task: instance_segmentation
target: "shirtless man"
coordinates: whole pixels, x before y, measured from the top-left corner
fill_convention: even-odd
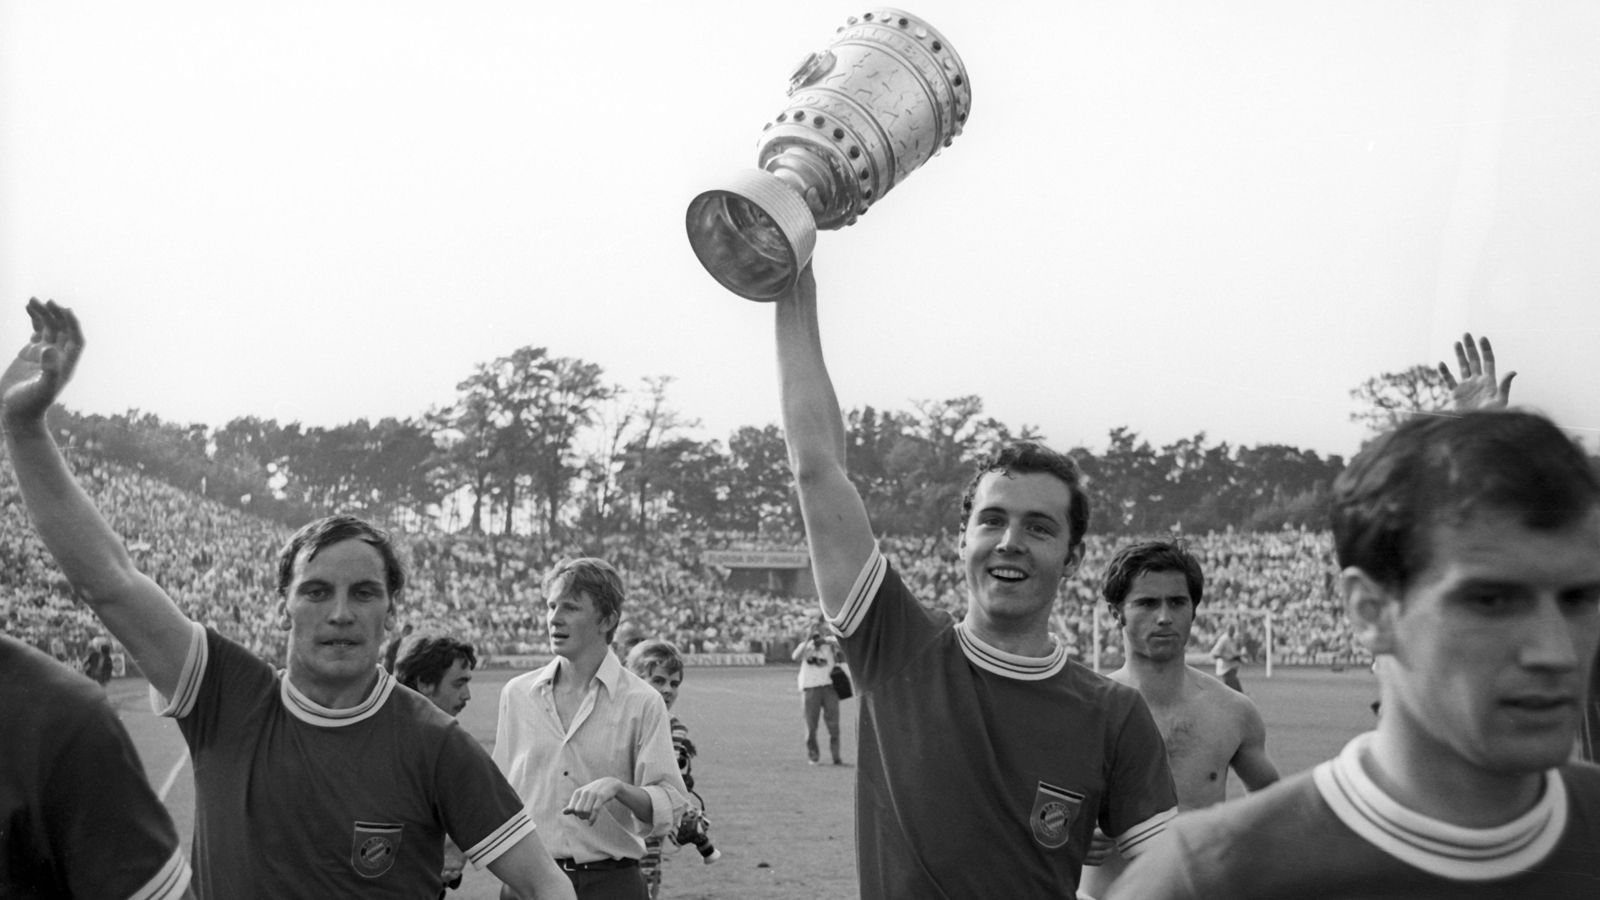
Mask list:
[[[1187,665],[1185,656],[1195,612],[1203,596],[1204,578],[1198,561],[1184,549],[1167,542],[1145,542],[1123,548],[1107,567],[1101,591],[1123,631],[1126,663],[1109,677],[1133,687],[1144,697],[1164,738],[1180,811],[1209,806],[1226,800],[1227,771],[1231,767],[1248,790],[1255,791],[1278,780],[1278,772],[1266,754],[1264,723],[1252,700],[1217,679]],[[1083,894],[1100,897],[1124,867],[1124,860],[1110,847],[1100,866],[1084,868]],[[1097,834],[1096,846],[1105,845]]]

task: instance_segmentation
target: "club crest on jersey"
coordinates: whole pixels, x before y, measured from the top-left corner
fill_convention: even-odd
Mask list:
[[[354,826],[351,862],[356,872],[364,877],[373,878],[383,875],[392,867],[397,857],[402,837],[403,825],[365,822],[357,821]]]
[[[1039,844],[1048,849],[1056,849],[1065,845],[1069,839],[1073,823],[1083,805],[1084,795],[1051,785],[1041,781],[1038,785],[1030,818],[1034,837]]]

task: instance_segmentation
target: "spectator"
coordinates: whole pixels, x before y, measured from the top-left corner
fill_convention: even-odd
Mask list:
[[[622,666],[610,647],[622,615],[624,592],[619,574],[603,560],[582,558],[558,563],[545,578],[550,640],[556,659],[543,668],[511,679],[501,693],[494,759],[522,797],[579,898],[647,898],[648,890],[638,865],[646,850],[643,838],[670,833],[687,805],[687,793],[673,756],[668,715],[662,696]]]
[[[692,763],[698,751],[681,719],[671,713],[683,680],[684,668],[682,657],[671,643],[658,640],[641,640],[631,649],[626,660],[627,667],[661,695],[669,714],[673,748],[687,793],[697,798]],[[675,831],[668,835],[674,844],[693,844],[707,865],[716,862],[722,855],[709,838],[710,821],[703,815],[703,799],[700,808],[691,803],[685,810]],[[651,900],[659,897],[661,881],[662,837],[653,836],[646,839],[646,854],[640,860]]]
[[[798,685],[802,700],[802,712],[806,730],[805,745],[809,764],[818,764],[820,752],[817,737],[819,713],[828,730],[830,754],[834,765],[845,765],[840,752],[840,699],[833,685],[831,672],[844,659],[837,640],[830,635],[825,637],[820,630],[813,630],[806,640],[797,645],[791,657],[801,663],[798,675]]]

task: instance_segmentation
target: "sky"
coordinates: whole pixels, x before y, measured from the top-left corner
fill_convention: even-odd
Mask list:
[[[245,414],[316,425],[418,414],[448,402],[475,366],[529,345],[601,365],[609,382],[640,390],[648,377],[671,376],[668,401],[707,440],[778,420],[771,308],[727,293],[699,266],[684,234],[688,201],[754,161],[760,129],[784,108],[790,71],[867,4],[619,1],[601,5],[518,2],[70,2],[0,2],[0,353],[27,340],[26,298],[54,298],[79,312],[89,344],[65,404],[86,412],[141,411],[215,426]],[[1446,359],[1463,329],[1492,337],[1517,401],[1541,409],[1593,447],[1600,446],[1600,398],[1589,359],[1600,338],[1600,5],[1583,2],[973,2],[924,0],[905,7],[938,29],[965,61],[974,95],[964,134],[877,202],[857,225],[819,236],[815,260],[825,349],[842,406],[910,410],[916,402],[976,394],[1009,427],[1034,426],[1053,446],[1103,448],[1108,430],[1127,425],[1158,446],[1203,431],[1211,442],[1286,444],[1349,455],[1363,439],[1348,392],[1373,374]]]

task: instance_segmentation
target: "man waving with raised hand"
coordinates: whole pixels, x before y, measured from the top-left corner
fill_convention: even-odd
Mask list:
[[[475,740],[450,717],[416,694],[402,690],[379,664],[384,634],[392,625],[406,577],[386,533],[353,516],[330,516],[301,527],[279,555],[274,610],[290,641],[285,670],[278,671],[220,633],[189,619],[162,588],[137,568],[121,540],[74,479],[46,424],[45,414],[71,379],[85,344],[77,318],[66,307],[32,300],[28,306],[34,333],[0,380],[0,423],[25,504],[40,536],[76,592],[127,649],[152,686],[158,712],[177,719],[194,761],[197,811],[192,861],[197,895],[213,899],[354,897],[434,899],[439,891],[445,835],[527,898],[572,898],[571,887],[551,861],[516,795]]]

